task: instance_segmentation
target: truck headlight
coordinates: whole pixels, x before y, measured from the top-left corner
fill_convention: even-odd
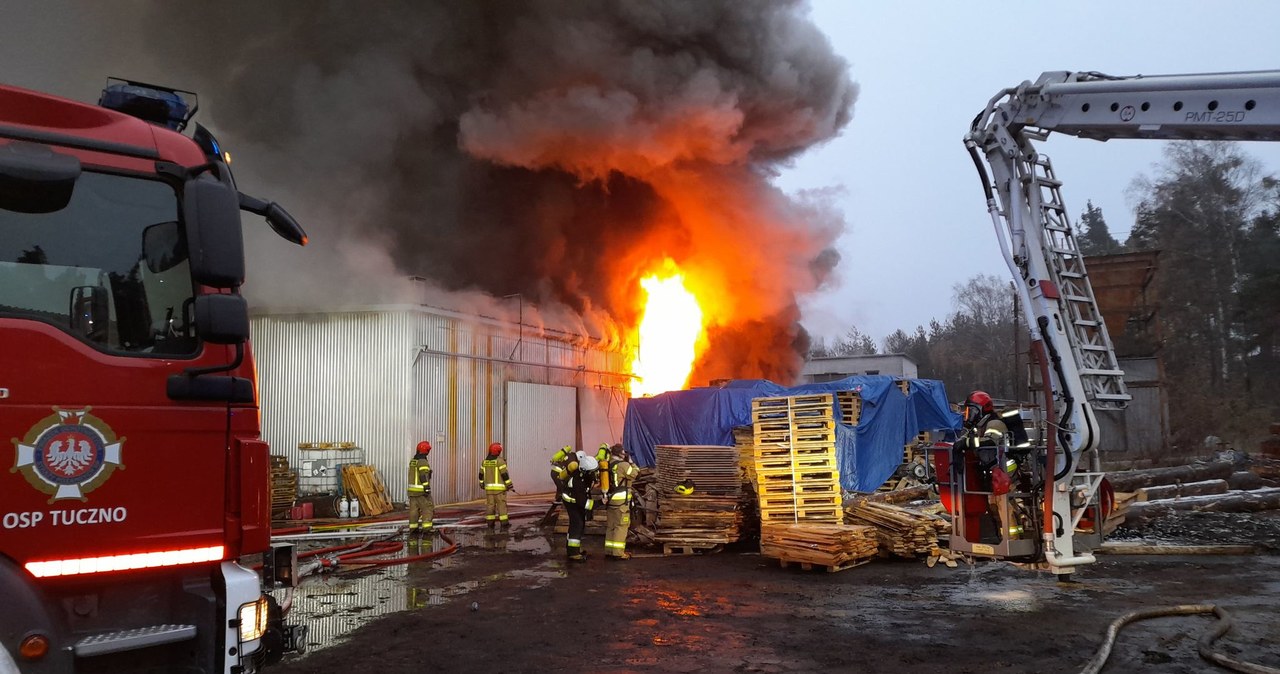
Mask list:
[[[257,600],[242,604],[239,608],[239,642],[244,643],[259,639],[265,634],[268,624],[268,602],[265,596],[260,596]]]

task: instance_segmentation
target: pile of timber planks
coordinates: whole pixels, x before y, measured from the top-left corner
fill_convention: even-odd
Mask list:
[[[658,445],[655,449],[657,463],[653,485],[657,488],[657,513],[653,539],[664,544],[664,550],[708,550],[739,539],[741,527],[741,506],[742,486],[738,451],[735,447]],[[687,495],[678,494],[675,487],[682,483],[693,483],[694,493]]]
[[[853,503],[846,511],[849,521],[858,524],[872,525],[876,527],[881,549],[887,553],[902,557],[915,557],[921,554],[931,554],[939,548],[938,535],[949,531],[949,525],[940,517],[915,511],[891,504],[861,500]]]
[[[288,458],[282,455],[270,455],[271,509],[273,513],[282,513],[286,515],[288,510],[293,507],[297,494],[297,483],[296,476],[290,468]]]
[[[762,555],[780,560],[784,567],[789,563],[796,563],[808,568],[813,566],[822,567],[829,571],[838,571],[862,564],[877,555],[879,546],[875,528],[870,526],[835,524],[792,523],[788,524],[770,524],[762,527],[760,542]]]
[[[835,404],[832,394],[815,394],[785,397],[757,398],[752,403],[754,449],[753,453],[756,490],[762,526],[781,523],[812,523],[843,524],[843,514],[835,445],[836,425],[833,412]]]

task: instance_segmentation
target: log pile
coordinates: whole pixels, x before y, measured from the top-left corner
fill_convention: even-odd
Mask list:
[[[1231,463],[1219,461],[1206,463],[1140,470],[1113,472],[1107,474],[1107,479],[1116,492],[1130,492],[1145,487],[1219,479],[1225,479],[1231,476],[1235,469]]]
[[[895,505],[862,500],[852,503],[846,511],[848,521],[857,524],[876,526],[881,551],[895,556],[912,558],[922,554],[934,556],[933,552],[939,548],[938,534],[949,532],[949,524],[940,517],[918,512]]]
[[[1239,491],[1208,495],[1154,500],[1143,502],[1135,502],[1130,507],[1125,520],[1126,526],[1139,526],[1150,520],[1173,511],[1230,512],[1249,512],[1280,509],[1280,488],[1266,488],[1248,491]]]
[[[1108,473],[1107,479],[1117,491],[1117,506],[1108,518],[1108,525],[1104,530],[1110,532],[1112,522],[1119,517],[1126,527],[1141,528],[1153,520],[1176,511],[1239,512],[1280,509],[1280,488],[1268,478],[1272,468],[1268,459],[1252,459],[1246,468],[1223,460],[1162,468]],[[1124,508],[1119,507],[1123,491],[1135,491],[1133,500]]]
[[[824,567],[830,572],[851,568],[865,562],[877,554],[879,545],[874,526],[793,523],[789,524],[771,524],[761,528],[761,555],[780,560],[784,566],[788,563]]]
[[[1227,481],[1222,479],[1216,479],[1196,482],[1164,485],[1155,485],[1138,489],[1137,496],[1138,501],[1147,501],[1190,496],[1196,496],[1225,493],[1229,490]]]
[[[741,482],[738,451],[735,447],[658,445],[655,450],[657,464],[653,486],[657,491],[657,513],[653,538],[663,543],[665,548],[706,549],[738,540],[741,527]],[[693,485],[693,494],[682,495],[677,492],[677,485]]]
[[[758,398],[752,401],[755,487],[762,525],[801,522],[835,524],[844,523],[835,442],[834,398],[830,393],[784,397]]]

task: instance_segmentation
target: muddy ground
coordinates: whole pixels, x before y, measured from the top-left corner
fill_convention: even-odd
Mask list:
[[[449,557],[362,574],[327,576],[310,580],[299,596],[294,618],[312,626],[310,652],[289,658],[271,670],[280,674],[307,672],[758,672],[1077,672],[1095,651],[1110,621],[1131,610],[1186,603],[1215,603],[1231,611],[1237,624],[1217,648],[1235,657],[1280,668],[1280,556],[1108,556],[1081,571],[1072,585],[1000,562],[929,568],[919,561],[880,561],[836,573],[784,569],[755,553],[731,550],[711,555],[666,557],[642,548],[633,560],[617,563],[602,559],[600,537],[587,538],[594,553],[586,564],[568,565],[563,559],[563,540],[525,522],[506,535],[472,529],[453,533],[461,549]],[[1155,619],[1124,629],[1105,672],[1222,672],[1196,656],[1196,641],[1212,620],[1199,616]],[[1280,518],[1264,513],[1242,537],[1275,546]],[[1191,532],[1173,542],[1194,543],[1222,535]]]

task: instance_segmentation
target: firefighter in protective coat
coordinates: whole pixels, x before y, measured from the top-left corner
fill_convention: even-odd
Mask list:
[[[567,464],[571,461],[576,459],[576,454],[572,446],[566,445],[554,453],[550,460],[551,467],[550,472],[556,491],[554,499],[554,504],[560,504],[560,497],[564,487],[562,475]]]
[[[410,461],[408,469],[409,535],[432,535],[435,531],[433,526],[434,506],[430,493],[431,469],[427,457],[432,448],[430,442],[423,440],[416,445],[416,452]]]
[[[489,445],[486,458],[482,461],[479,479],[486,495],[486,521],[489,528],[493,529],[497,523],[505,530],[509,525],[506,497],[507,492],[514,489],[509,475],[507,465],[501,457],[503,448],[500,443],[494,442]]]
[[[1023,527],[1015,521],[1005,523],[999,509],[1004,497],[1013,487],[1013,475],[1027,459],[1030,443],[1017,406],[997,412],[991,395],[983,391],[972,391],[963,404],[964,430],[954,446],[962,452],[971,452],[976,460],[973,465],[977,470],[976,485],[978,489],[989,493],[987,513],[993,525],[995,542],[1007,536],[1017,538],[1024,533]]]
[[[566,553],[568,561],[586,561],[586,555],[582,548],[582,539],[587,521],[593,513],[594,504],[592,493],[597,484],[599,465],[595,457],[579,453],[559,471],[562,487],[560,497],[569,516],[569,524],[566,542]]]
[[[606,469],[602,469],[601,485],[607,514],[605,541],[606,558],[610,560],[625,560],[630,558],[630,554],[626,552],[626,541],[630,526],[630,484],[641,472],[629,460],[625,450],[621,444],[616,444],[609,448],[610,458]]]

